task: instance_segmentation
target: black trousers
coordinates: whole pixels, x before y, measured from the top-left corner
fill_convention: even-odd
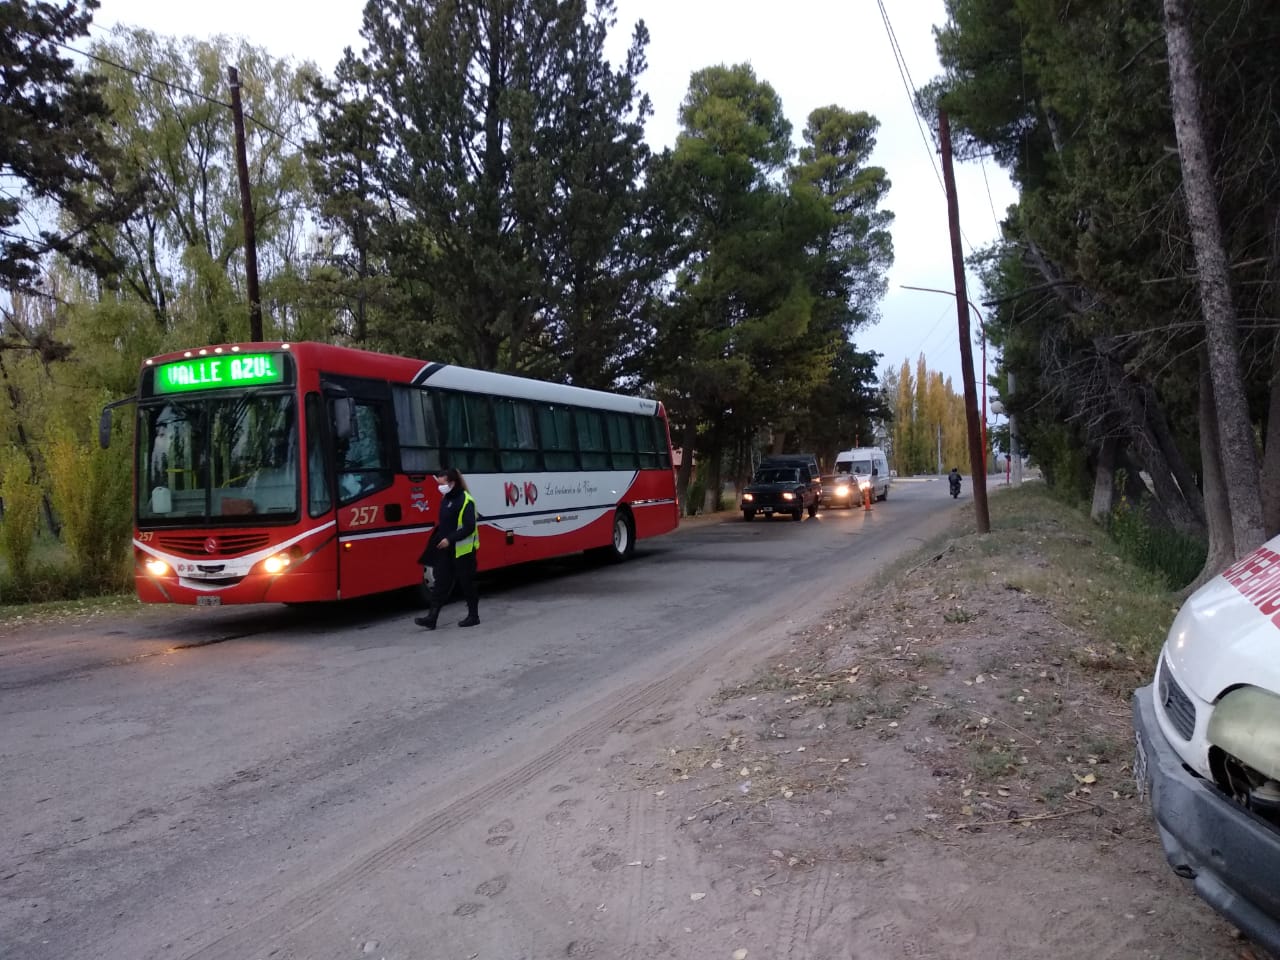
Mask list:
[[[433,607],[440,608],[448,601],[456,582],[466,602],[469,615],[478,617],[478,590],[476,584],[477,557],[475,551],[461,557],[449,556],[438,560],[433,564],[432,603]]]

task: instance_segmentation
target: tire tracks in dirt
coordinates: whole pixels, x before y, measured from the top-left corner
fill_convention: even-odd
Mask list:
[[[752,644],[779,628],[779,613],[773,612],[732,624],[718,640],[688,662],[626,694],[609,695],[597,701],[586,712],[588,718],[552,746],[502,775],[491,779],[418,819],[406,830],[310,887],[259,914],[256,918],[185,955],[190,960],[243,960],[245,956],[270,953],[265,944],[281,944],[330,913],[344,898],[345,891],[362,888],[445,831],[455,831],[474,818],[483,816],[502,800],[526,789],[566,760],[599,743],[611,732],[639,713],[649,709],[682,692],[708,668],[741,651],[746,636]],[[821,604],[814,605],[812,615],[820,616]],[[190,939],[197,940],[201,935],[194,931]]]

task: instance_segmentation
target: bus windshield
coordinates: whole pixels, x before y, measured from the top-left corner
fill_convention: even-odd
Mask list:
[[[293,395],[248,393],[199,398],[176,396],[140,407],[138,416],[137,511],[140,522],[171,521],[188,525],[197,522],[255,518],[287,519],[297,517],[299,504],[298,427]]]

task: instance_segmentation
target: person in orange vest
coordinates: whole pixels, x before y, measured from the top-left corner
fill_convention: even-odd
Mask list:
[[[435,630],[440,611],[457,583],[467,603],[468,615],[458,623],[458,627],[471,627],[479,624],[478,609],[478,591],[475,582],[479,539],[476,504],[457,468],[450,468],[436,478],[442,498],[435,526],[419,559],[419,563],[431,566],[433,571],[430,606],[427,616],[415,618],[415,624],[429,630]]]

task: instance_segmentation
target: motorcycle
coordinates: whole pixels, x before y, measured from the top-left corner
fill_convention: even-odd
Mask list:
[[[953,498],[958,498],[961,488],[961,481],[959,477],[952,477],[950,480],[950,493]]]

